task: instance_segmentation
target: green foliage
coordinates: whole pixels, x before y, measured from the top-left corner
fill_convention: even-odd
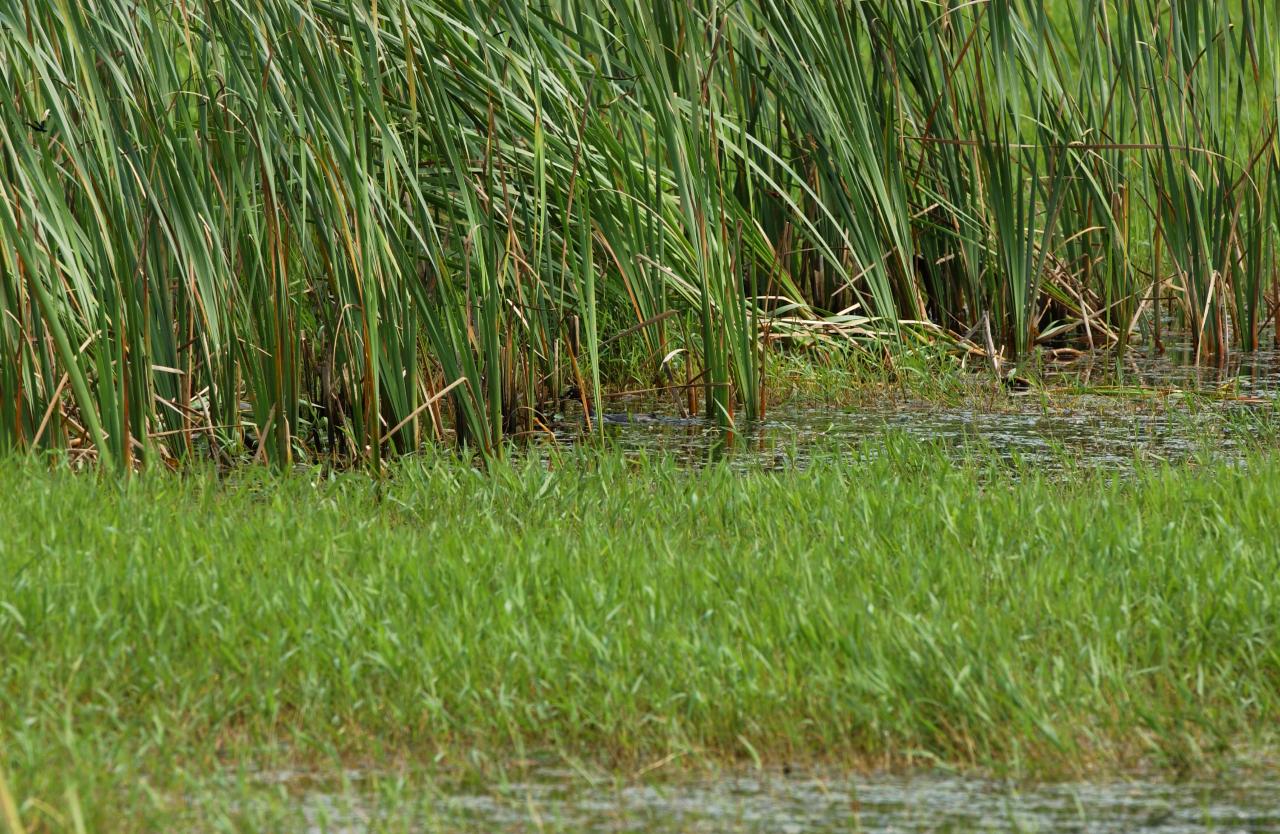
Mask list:
[[[382,481],[363,475],[144,475],[124,485],[29,462],[0,464],[0,647],[0,764],[28,820],[60,828],[41,808],[61,809],[76,794],[95,830],[119,830],[105,815],[156,805],[180,814],[182,780],[209,779],[241,767],[295,767],[308,760],[462,763],[473,749],[494,762],[538,752],[644,764],[672,753],[723,761],[750,747],[764,757],[894,761],[910,758],[1042,772],[1115,770],[1141,762],[1172,771],[1222,764],[1251,745],[1274,743],[1280,714],[1280,547],[1274,528],[1279,463],[1268,458],[1108,476],[1077,472],[1055,477],[949,462],[941,451],[888,438],[876,455],[781,473],[736,471],[726,464],[688,472],[668,462],[610,455],[494,464],[484,475],[450,458],[405,459]]]
[[[989,326],[993,340],[1019,362],[1046,339],[1127,344],[1133,332],[1160,328],[1159,305],[1174,305],[1203,354],[1256,345],[1273,302],[1280,178],[1274,5],[1254,0],[925,3],[918,0],[832,0],[648,3],[637,0],[251,0],[19,2],[0,12],[0,170],[0,447],[22,449],[72,447],[123,467],[138,459],[261,457],[281,465],[322,454],[373,461],[447,435],[488,456],[512,433],[536,426],[543,407],[572,387],[599,398],[603,347],[624,331],[643,341],[647,371],[659,375],[675,353],[708,413],[726,422],[763,415],[762,349],[787,337],[897,339],[907,330],[960,334]]]

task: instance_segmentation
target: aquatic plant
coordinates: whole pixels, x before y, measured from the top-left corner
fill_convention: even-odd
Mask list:
[[[924,3],[913,0],[702,0],[654,5],[634,0],[248,0],[20,2],[0,8],[0,192],[0,448],[76,448],[105,462],[254,456],[281,464],[320,453],[370,461],[447,436],[492,455],[509,434],[538,429],[548,405],[570,386],[600,398],[603,355],[621,340],[640,343],[648,374],[702,394],[699,408],[725,422],[764,413],[763,350],[793,340],[898,340],[910,332],[1001,349],[1016,362],[1047,341],[1126,345],[1137,334],[1160,340],[1161,309],[1172,308],[1205,355],[1256,345],[1273,309],[1280,198],[1277,50],[1263,35],[1276,21],[1271,3],[1246,0]]]

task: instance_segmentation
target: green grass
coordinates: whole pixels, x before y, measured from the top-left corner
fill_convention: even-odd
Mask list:
[[[498,766],[534,755],[578,759],[608,768],[636,766],[675,753],[692,762],[815,760],[872,765],[944,763],[1045,775],[1150,767],[1171,773],[1267,759],[1280,721],[1279,460],[1251,456],[1243,465],[1203,463],[1114,477],[1069,470],[1060,477],[950,462],[936,450],[892,439],[879,458],[777,473],[681,469],[668,462],[601,455],[497,465],[484,475],[450,458],[405,459],[381,482],[364,475],[144,475],[124,484],[22,461],[0,465],[0,766],[28,831],[74,830],[77,811],[91,830],[163,830],[198,799],[230,795],[244,768],[371,766],[375,771]],[[220,806],[234,828],[236,803]]]

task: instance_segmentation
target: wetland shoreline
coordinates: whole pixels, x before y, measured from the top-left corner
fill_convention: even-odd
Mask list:
[[[691,469],[664,455],[583,449],[493,464],[483,473],[449,455],[405,459],[384,479],[358,473],[143,474],[126,483],[15,460],[0,465],[6,500],[0,508],[0,645],[0,738],[10,790],[36,830],[67,830],[36,809],[65,809],[72,792],[94,831],[125,810],[151,831],[182,813],[184,791],[227,767],[289,767],[301,761],[501,761],[538,752],[636,768],[673,754],[711,761],[925,763],[1037,776],[1122,773],[1140,766],[1173,776],[1273,760],[1280,715],[1280,549],[1274,530],[1280,460],[1254,449],[1237,460],[1135,465],[1123,474],[1066,466],[1057,471],[975,458],[893,433],[875,439],[883,453],[850,458],[815,456],[808,468],[772,471],[713,463]]]

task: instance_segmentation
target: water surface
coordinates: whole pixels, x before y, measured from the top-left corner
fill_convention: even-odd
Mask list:
[[[764,421],[740,424],[729,434],[712,421],[680,414],[669,399],[626,397],[609,399],[603,410],[604,434],[627,451],[674,455],[692,465],[725,456],[738,465],[772,467],[803,465],[820,455],[876,454],[888,432],[938,444],[956,455],[1023,463],[1052,470],[1066,465],[1112,469],[1131,468],[1135,462],[1181,462],[1197,456],[1239,458],[1245,447],[1276,438],[1280,396],[1280,352],[1237,354],[1222,366],[1188,364],[1177,350],[1158,358],[1130,354],[1121,359],[1107,353],[1086,354],[1075,361],[1051,366],[1034,387],[1009,394],[963,397],[957,406],[927,402],[886,391],[884,397],[849,406],[786,403],[771,410]],[[555,423],[557,438],[563,443],[580,443],[586,432],[583,416],[571,408]],[[974,385],[991,387],[991,380],[975,374]]]
[[[543,773],[528,781],[516,781],[482,792],[444,793],[429,800],[421,830],[469,832],[553,832],[683,834],[722,832],[726,834],[830,834],[853,831],[913,834],[929,832],[1046,832],[1191,834],[1280,832],[1280,782],[1254,781],[1173,784],[1147,781],[1120,781],[1021,786],[996,781],[945,775],[826,777],[819,775],[741,775],[677,783],[589,784],[565,774]],[[379,825],[377,809],[319,792],[303,798],[307,826],[313,831],[365,832]]]

